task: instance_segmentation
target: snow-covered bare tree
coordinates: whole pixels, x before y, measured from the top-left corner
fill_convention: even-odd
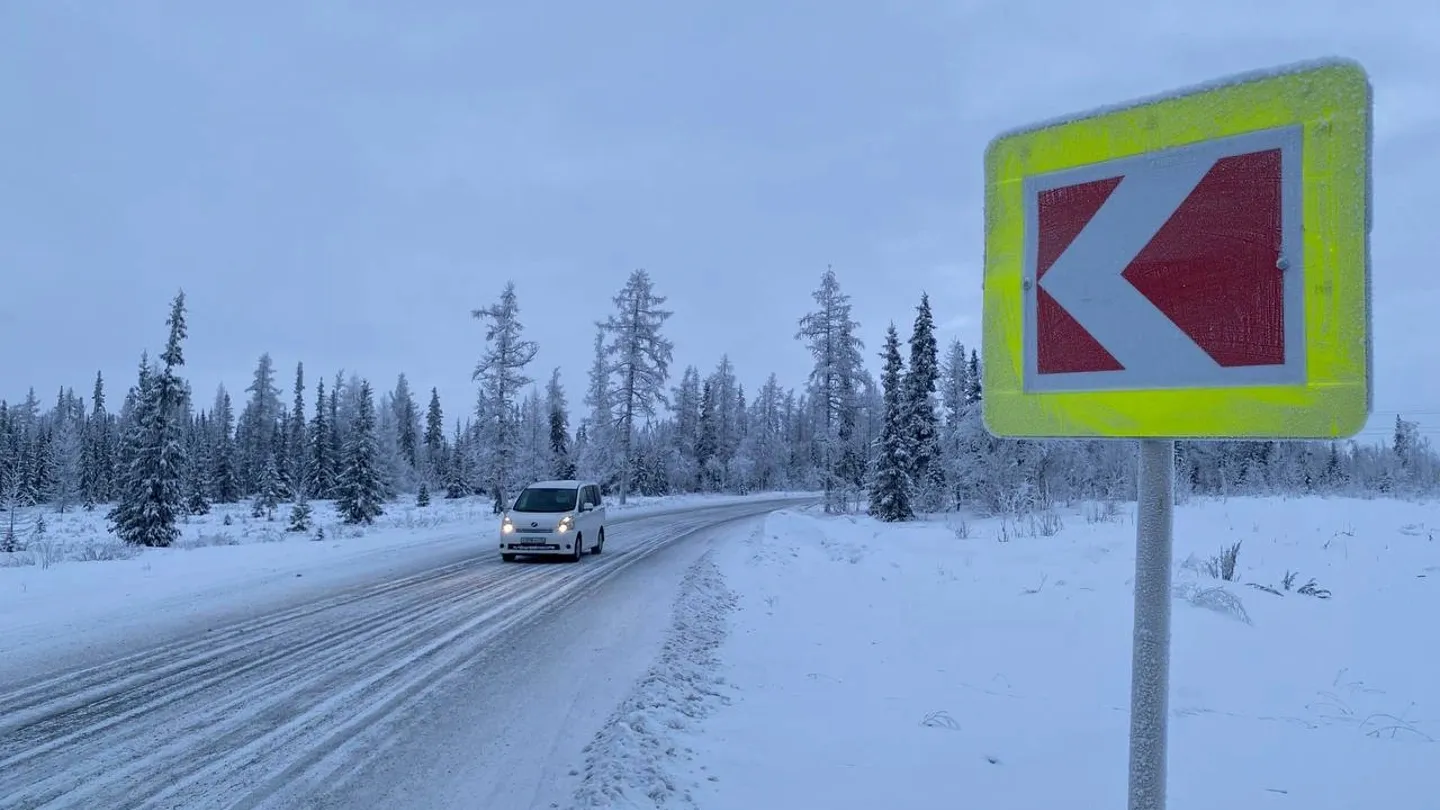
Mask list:
[[[683,370],[679,384],[673,390],[671,396],[671,411],[674,423],[671,432],[671,439],[674,445],[674,453],[671,473],[673,486],[686,491],[699,491],[702,487],[699,458],[702,403],[702,384],[698,369],[691,364]]]
[[[973,461],[963,452],[962,431],[970,405],[967,398],[969,386],[969,369],[965,347],[959,340],[953,340],[948,347],[945,356],[940,384],[941,401],[944,413],[944,422],[941,431],[941,452],[947,490],[947,506],[952,509],[959,509],[965,498],[963,483],[967,477],[965,468]]]
[[[576,447],[579,473],[599,483],[608,495],[617,485],[618,466],[615,461],[616,451],[614,410],[611,399],[611,383],[604,342],[605,328],[599,326],[594,339],[593,359],[588,374],[588,383],[584,403],[589,409],[577,433]]]
[[[475,368],[471,379],[480,383],[484,406],[477,408],[477,419],[481,421],[491,452],[489,482],[496,504],[508,503],[507,493],[512,484],[517,437],[514,410],[518,392],[533,381],[523,371],[539,350],[536,342],[524,338],[514,282],[507,282],[498,302],[486,308],[472,310],[472,316],[487,323],[486,339],[487,349]]]
[[[864,372],[862,356],[863,343],[857,335],[858,325],[851,317],[850,299],[841,290],[833,268],[827,267],[819,288],[812,294],[818,308],[801,318],[796,339],[805,341],[815,363],[809,379],[811,405],[818,423],[816,439],[825,497],[825,511],[833,513],[843,511],[846,498],[846,489],[859,478],[860,459],[853,442],[857,419],[857,398]]]
[[[615,311],[602,325],[610,340],[605,349],[607,375],[611,383],[610,399],[615,409],[614,424],[618,434],[617,448],[620,462],[619,503],[625,505],[634,470],[636,417],[655,415],[655,406],[667,402],[664,389],[673,352],[673,343],[662,335],[661,328],[672,312],[661,308],[668,298],[655,294],[651,279],[644,269],[633,271],[624,287],[613,299]]]

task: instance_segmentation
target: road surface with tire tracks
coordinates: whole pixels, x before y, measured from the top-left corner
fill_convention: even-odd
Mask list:
[[[745,502],[611,519],[604,553],[575,562],[501,563],[493,542],[478,529],[476,555],[420,573],[339,592],[320,599],[17,686],[0,684],[0,809],[246,808],[301,806],[308,791],[333,791],[374,756],[407,735],[424,734],[404,722],[422,702],[474,673],[474,663],[508,647],[532,628],[583,607],[576,600],[605,591],[606,583],[685,538],[712,527],[807,502],[791,499]]]

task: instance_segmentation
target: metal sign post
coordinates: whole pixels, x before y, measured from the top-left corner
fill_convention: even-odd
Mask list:
[[[1128,810],[1163,810],[1166,804],[1167,728],[1169,686],[1172,550],[1173,542],[1175,441],[1148,438],[1139,442],[1137,517],[1137,552],[1135,565]]]

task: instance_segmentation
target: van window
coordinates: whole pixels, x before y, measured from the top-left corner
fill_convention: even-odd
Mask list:
[[[535,488],[531,487],[521,492],[514,505],[514,511],[545,513],[551,512],[555,513],[569,511],[576,508],[577,488]]]

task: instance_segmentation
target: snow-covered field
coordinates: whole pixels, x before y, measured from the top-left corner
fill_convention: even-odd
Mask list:
[[[279,603],[428,566],[490,546],[496,519],[486,498],[434,499],[428,507],[392,503],[372,527],[342,526],[330,502],[312,501],[314,528],[304,533],[286,532],[290,506],[282,505],[272,520],[251,517],[249,504],[216,505],[208,515],[189,517],[175,546],[165,549],[141,549],[124,545],[106,532],[103,507],[90,512],[74,509],[62,514],[39,508],[18,511],[15,525],[24,550],[0,553],[0,683],[28,672],[35,662],[62,665],[66,655],[88,656],[97,645],[116,644],[164,624],[176,626],[187,621],[259,613]],[[613,516],[652,514],[697,506],[782,497],[782,492],[746,496],[689,495],[631,499],[623,508],[613,501],[607,506]]]
[[[676,603],[676,625],[660,658],[589,747],[575,804],[581,807],[697,806],[706,810],[771,808],[1120,807],[1125,806],[1135,506],[1123,504],[1061,511],[1053,519],[952,521],[889,526],[866,519],[783,511],[700,560]],[[1223,808],[1434,808],[1440,790],[1440,541],[1440,505],[1397,501],[1310,498],[1198,501],[1178,509],[1170,741],[1170,808]],[[1223,575],[1222,548],[1240,542],[1231,582]]]

